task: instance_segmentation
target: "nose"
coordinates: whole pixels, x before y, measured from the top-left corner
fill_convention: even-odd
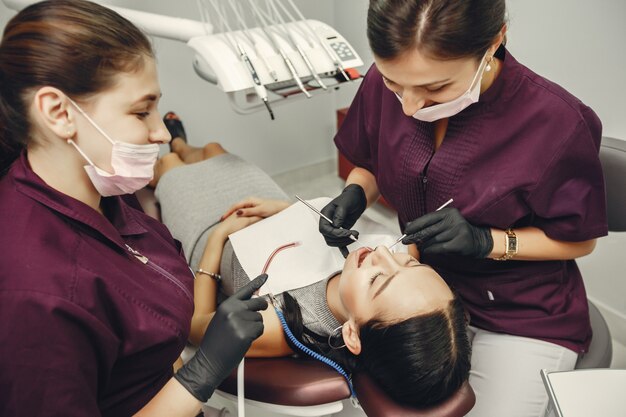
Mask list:
[[[395,264],[395,260],[392,254],[387,247],[383,246],[377,246],[373,253],[371,254],[372,258],[372,265],[392,266]]]
[[[172,138],[163,121],[158,113],[154,112],[156,120],[151,124],[150,129],[150,136],[149,140],[154,143],[166,144],[170,142]]]
[[[425,106],[426,102],[426,98],[420,95],[418,95],[412,92],[405,92],[402,96],[402,107],[404,114],[408,116],[412,116],[419,110]]]

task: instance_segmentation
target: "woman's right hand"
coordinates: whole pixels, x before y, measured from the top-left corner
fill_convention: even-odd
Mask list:
[[[364,188],[357,184],[351,184],[344,188],[340,195],[335,198],[321,210],[321,213],[332,220],[332,224],[322,217],[320,217],[319,224],[319,231],[323,235],[326,242],[329,246],[344,248],[352,242],[350,235],[358,238],[358,232],[353,230],[349,230],[356,222],[365,210],[367,206],[367,200]]]
[[[266,309],[268,305],[264,298],[251,298],[252,294],[262,286],[267,279],[267,274],[262,274],[220,304],[204,335],[201,343],[195,355],[174,376],[195,398],[204,403],[210,398],[213,392],[241,361],[254,340],[262,334],[264,329],[262,317],[258,311]]]
[[[266,218],[271,216],[283,210],[291,204],[285,201],[279,200],[263,199],[255,197],[250,197],[233,205],[227,211],[222,217],[222,221],[234,213],[238,216],[243,217],[254,217],[256,216]]]

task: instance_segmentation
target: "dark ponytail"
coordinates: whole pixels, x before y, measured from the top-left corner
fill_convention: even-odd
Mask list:
[[[154,57],[150,41],[137,27],[110,9],[89,1],[79,0],[47,0],[27,7],[13,17],[6,25],[0,45],[0,176],[4,173],[26,145],[32,134],[28,112],[30,95],[43,86],[55,87],[74,97],[89,96],[111,87],[115,81],[114,76],[121,72],[129,72],[141,69],[145,56]]]
[[[19,135],[19,131],[23,130],[22,118],[25,113],[21,101],[11,107],[5,98],[4,87],[5,81],[0,72],[0,177],[3,176],[10,165],[19,155],[22,150],[25,146],[25,135]]]
[[[444,59],[453,59],[471,57],[481,58],[487,50],[505,23],[505,0],[370,0],[367,21],[367,34],[370,46],[374,55],[382,59],[394,59],[409,50],[415,48],[435,58]]]
[[[301,342],[313,350],[335,361],[347,371],[351,372],[357,368],[357,358],[344,348],[340,349],[333,349],[328,344],[328,336],[323,336],[316,333],[304,326],[300,307],[297,301],[288,293],[285,292],[281,294],[283,298],[283,313],[285,320],[294,336]],[[288,340],[287,341],[293,351],[298,353],[299,349]]]
[[[456,294],[445,309],[414,317],[392,324],[373,320],[361,326],[359,332],[362,350],[360,355],[354,356],[346,348],[335,350],[328,345],[327,338],[310,331],[302,323],[302,316],[297,302],[288,293],[283,293],[285,319],[296,338],[312,349],[338,362],[349,372],[362,371],[370,375],[396,402],[415,407],[426,407],[442,402],[456,392],[469,377],[471,349],[467,334],[467,326],[464,309],[461,300]]]

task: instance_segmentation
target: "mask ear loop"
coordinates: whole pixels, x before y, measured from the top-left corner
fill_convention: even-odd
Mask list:
[[[475,87],[475,83],[482,78],[484,68],[486,71],[486,66],[489,66],[490,69],[490,61],[486,61],[487,55],[487,51],[484,56],[482,58],[478,70],[474,76],[469,88],[467,91],[469,92],[470,91]]]
[[[115,141],[114,141],[92,120],[82,108],[69,97],[67,97],[70,102],[88,121],[93,127],[97,130],[113,145],[115,144]]]
[[[74,141],[73,139],[69,138],[66,140],[68,144],[74,146],[74,147],[85,159],[91,166],[96,167],[94,163],[91,160],[78,146]]]
[[[335,336],[335,332],[338,330],[343,328],[343,326],[337,326],[339,327],[335,328],[329,336],[328,339],[328,344],[332,349],[336,350],[344,348],[346,345],[345,343],[340,346],[334,346],[331,342],[332,338]],[[340,333],[336,336],[339,337]]]

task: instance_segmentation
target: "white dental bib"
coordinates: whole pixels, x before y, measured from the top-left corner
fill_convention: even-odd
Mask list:
[[[259,291],[260,296],[271,292],[277,294],[312,284],[343,268],[345,261],[338,249],[327,245],[318,229],[319,216],[301,202],[297,202],[279,213],[250,226],[229,236],[234,252],[247,275],[252,278],[260,274],[270,254],[278,247],[293,242],[300,242],[299,246],[286,249],[275,256],[267,272],[269,277],[266,283]],[[358,241],[347,247],[351,252],[363,246],[375,247],[382,245],[389,247],[401,233],[395,232],[363,215],[352,229],[360,232]],[[308,201],[315,207],[321,210],[332,198],[323,197]],[[397,245],[393,248],[398,252],[407,252],[406,246]]]

